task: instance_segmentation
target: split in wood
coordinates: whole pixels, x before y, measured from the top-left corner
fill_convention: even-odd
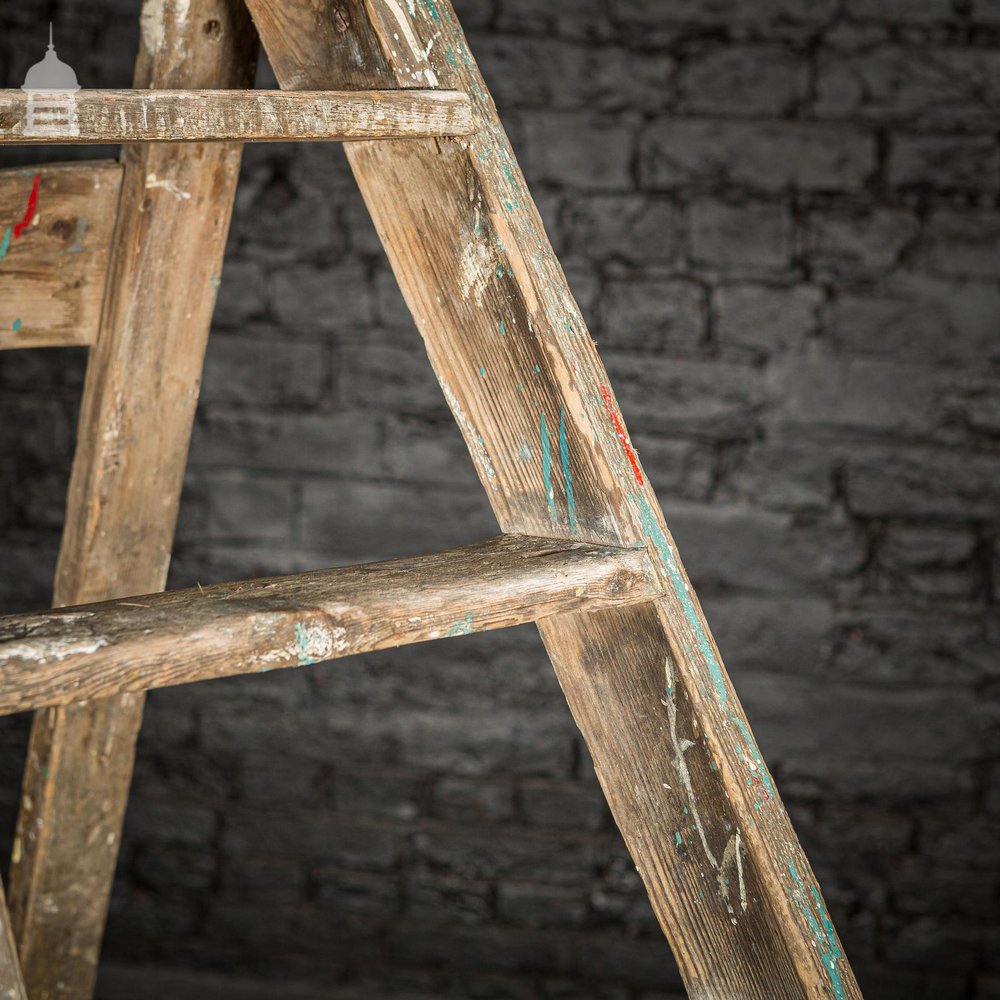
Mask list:
[[[299,666],[371,650],[518,625],[561,613],[602,609],[651,600],[661,593],[652,565],[644,550],[505,535],[493,540],[435,554],[267,579],[210,586],[0,618],[0,714],[245,673]]]
[[[372,139],[459,136],[473,132],[469,98],[461,92],[436,90],[303,91],[299,92],[240,90],[82,90],[75,92],[34,92],[10,89],[0,91],[0,144],[65,144],[218,141],[343,141]]]

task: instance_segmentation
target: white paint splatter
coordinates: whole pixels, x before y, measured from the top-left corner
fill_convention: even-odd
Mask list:
[[[42,664],[52,661],[58,662],[73,656],[93,653],[110,644],[106,638],[100,637],[95,639],[81,640],[54,640],[50,638],[24,641],[18,644],[6,645],[0,653],[0,662],[7,662],[19,660]]]
[[[457,398],[449,386],[439,377],[439,383],[447,401],[456,419],[464,431],[467,442],[474,460],[484,474],[492,489],[497,490],[495,470],[482,438],[464,412]]]
[[[686,751],[695,745],[691,740],[677,738],[677,711],[674,690],[674,680],[669,656],[665,663],[667,698],[660,700],[667,710],[671,742],[674,750],[674,768],[681,783],[686,790],[690,812],[694,822],[707,858],[714,868],[718,869],[719,865],[708,843],[705,831],[698,811],[692,783],[684,755]]]
[[[474,240],[463,248],[460,263],[460,273],[462,281],[464,299],[469,299],[470,293],[474,295],[477,305],[481,306],[483,295],[488,284],[495,274],[495,265],[489,249],[482,241]]]
[[[167,179],[158,179],[154,173],[149,173],[146,178],[145,183],[145,188],[161,188],[166,190],[173,195],[178,200],[190,200],[191,196],[190,192],[185,191],[178,186],[174,181]]]
[[[140,24],[143,46],[150,55],[155,54],[163,44],[165,29],[165,0],[145,0],[140,16]]]

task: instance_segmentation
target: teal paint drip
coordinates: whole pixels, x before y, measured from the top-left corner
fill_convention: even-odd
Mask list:
[[[741,718],[731,711],[728,717],[740,730],[746,741],[746,748],[748,755],[752,757],[758,768],[758,774],[768,793],[773,796],[777,794],[751,732]]]
[[[569,524],[572,533],[577,534],[578,526],[575,510],[575,501],[570,470],[569,452],[565,424],[565,407],[561,407],[559,434],[560,456],[568,508]]]
[[[2,240],[0,240],[0,260],[2,260],[6,255],[10,246],[12,231],[11,227],[7,227]]]
[[[809,887],[819,915],[819,921],[813,912],[805,893],[805,886],[792,860],[787,858],[788,867],[797,887],[797,891],[793,893],[812,932],[821,959],[829,975],[834,996],[838,1000],[846,1000],[846,995],[837,963],[844,955],[838,944],[835,931],[817,888],[813,886]]]
[[[720,704],[725,704],[727,697],[722,667],[698,616],[684,580],[666,537],[645,497],[641,494],[635,498],[640,508],[643,534],[654,544],[660,557],[661,564],[669,577],[676,595],[681,605],[688,623],[694,633],[699,650],[707,666],[717,693]]]
[[[552,463],[551,446],[544,411],[540,416],[540,436],[542,452],[542,467],[545,492],[552,525],[556,526],[558,520],[553,487],[551,477],[551,467]]]
[[[473,615],[471,612],[466,614],[465,618],[454,622],[449,629],[447,633],[448,637],[470,634],[473,629]]]
[[[314,664],[316,661],[309,654],[308,635],[304,624],[300,623],[296,623],[294,627],[295,633],[296,645],[298,652],[298,665],[302,666]]]

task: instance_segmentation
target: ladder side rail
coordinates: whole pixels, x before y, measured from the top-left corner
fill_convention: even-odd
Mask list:
[[[540,629],[561,683],[588,745],[601,782],[693,997],[729,999],[738,996],[858,998],[860,994],[811,871],[752,735],[622,419],[609,382],[549,243],[502,126],[448,0],[323,0],[307,7],[270,0],[247,0],[279,83],[289,89],[334,86],[362,74],[362,86],[443,86],[470,94],[478,131],[470,139],[352,144],[346,152],[418,329],[503,531],[623,545],[644,542],[664,583],[665,597],[651,605],[550,618]]]
[[[165,585],[205,346],[239,172],[240,144],[124,146],[122,191],[99,333],[89,358],[54,594],[56,607],[160,589]],[[10,877],[11,913],[28,994],[33,999],[87,1000],[92,994],[142,713],[143,696],[128,693],[115,698],[48,709],[36,714],[30,739]],[[135,79],[136,88],[248,87],[253,83],[257,42],[251,24],[238,0],[192,0],[184,5],[145,1]]]

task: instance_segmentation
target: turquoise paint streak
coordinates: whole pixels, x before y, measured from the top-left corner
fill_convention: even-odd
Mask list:
[[[832,989],[836,1000],[846,1000],[846,995],[837,962],[844,957],[837,940],[835,931],[817,888],[813,886],[809,887],[819,915],[819,921],[810,907],[803,882],[792,860],[787,858],[788,868],[798,888],[794,895],[813,934],[818,951],[830,977]]]
[[[753,758],[758,768],[757,772],[769,794],[775,796],[776,792],[754,739],[746,723],[734,713],[730,711],[729,718],[740,730],[744,737],[748,754]]]
[[[12,228],[8,226],[0,243],[0,260],[2,260],[7,254],[10,244],[12,232]]]
[[[698,648],[706,664],[715,687],[720,704],[724,704],[727,699],[723,670],[705,630],[701,623],[667,539],[645,497],[640,494],[636,499],[641,511],[643,534],[656,546],[663,568],[669,577],[675,593],[681,605],[688,623],[694,633]]]
[[[88,226],[88,220],[84,217],[80,217],[77,222],[77,225],[74,244],[68,248],[67,253],[80,253],[84,252],[83,240]]]
[[[15,334],[21,331],[22,325],[22,321],[20,318],[16,318],[12,324],[12,329]]]
[[[454,622],[449,629],[447,633],[448,637],[470,634],[473,629],[473,615],[471,612],[466,614],[465,618]]]
[[[298,663],[300,666],[313,664],[317,661],[309,655],[308,648],[308,635],[305,626],[301,623],[296,623],[294,627],[295,631],[296,646],[298,651]]]
[[[542,452],[542,468],[546,497],[552,525],[556,526],[558,520],[553,487],[551,477],[551,467],[552,461],[550,441],[544,411],[540,416],[540,436]]]
[[[567,499],[569,522],[571,532],[575,534],[579,530],[575,510],[575,501],[570,470],[569,454],[565,422],[565,407],[562,407],[560,416],[559,439],[561,463],[562,467],[565,491]]]
[[[432,18],[437,21],[441,20],[434,0],[426,0],[426,6]]]

